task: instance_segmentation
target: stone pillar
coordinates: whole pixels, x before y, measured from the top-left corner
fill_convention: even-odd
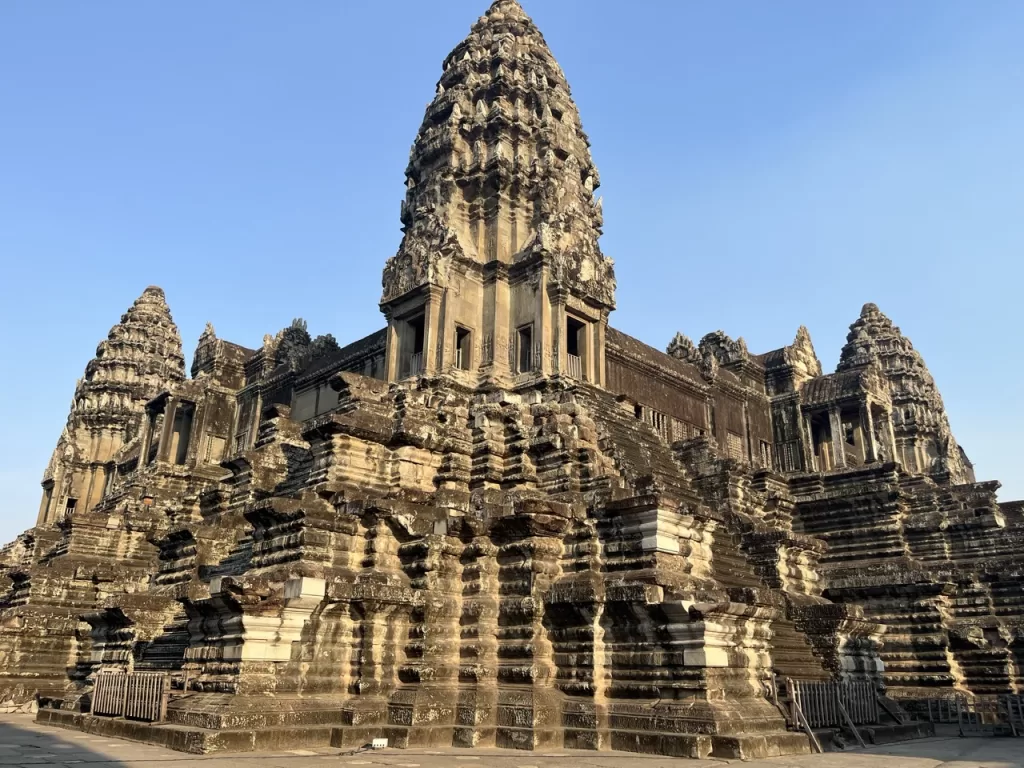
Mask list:
[[[543,376],[551,375],[555,369],[553,359],[560,340],[555,334],[555,328],[562,324],[552,306],[548,283],[548,270],[544,266],[540,270],[539,283],[536,294],[535,325],[535,333],[540,351],[540,359],[535,366]]]
[[[608,322],[608,311],[602,311],[600,320],[594,326],[594,363],[593,367],[594,373],[594,377],[593,381],[597,386],[606,387],[606,333]]]
[[[493,263],[484,266],[483,285],[483,294],[482,331],[484,335],[483,342],[483,362],[482,372],[489,381],[505,384],[511,370],[510,361],[514,351],[514,328],[510,328],[510,305],[511,297],[508,268],[507,264]]]
[[[177,398],[171,397],[166,402],[164,410],[164,420],[157,452],[157,459],[161,461],[170,461],[169,452],[171,440],[170,438],[173,431],[174,419],[175,414],[178,404]]]
[[[145,466],[148,458],[149,449],[152,438],[152,430],[155,419],[155,415],[147,409],[143,413],[142,424],[140,434],[140,448],[138,464],[139,469]]]
[[[878,461],[878,447],[876,443],[875,437],[873,416],[871,410],[871,402],[868,398],[861,406],[861,429],[863,437],[863,441],[864,459],[865,463],[872,463]]]
[[[50,508],[52,504],[54,483],[52,479],[43,482],[43,492],[37,519],[37,525],[42,525],[50,521]]]
[[[744,445],[746,453],[747,463],[754,466],[754,455],[752,445],[752,439],[750,427],[748,402],[744,399],[743,406]]]
[[[566,315],[567,294],[562,288],[556,288],[549,292],[551,304],[552,328],[552,362],[551,373],[556,374],[567,371],[567,353],[565,338],[567,324]]]
[[[422,375],[435,375],[439,369],[438,349],[443,331],[441,324],[441,309],[442,289],[432,284],[428,289],[428,295],[424,307],[424,333],[422,357]]]
[[[90,479],[89,488],[83,511],[88,511],[93,509],[103,497],[106,486],[106,480],[107,476],[106,467],[98,462],[94,462],[90,468]]]
[[[829,410],[829,416],[833,450],[834,454],[834,466],[837,468],[846,467],[846,462],[843,435],[841,415],[838,407],[832,406]]]
[[[821,467],[817,463],[815,457],[813,428],[811,420],[803,411],[798,409],[798,417],[800,420],[800,431],[801,441],[804,445],[804,453],[806,457],[806,471],[821,471]]]
[[[388,322],[386,341],[385,364],[385,378],[389,383],[398,380],[400,373],[399,369],[400,359],[400,341],[397,324],[398,322],[389,314],[387,318]]]

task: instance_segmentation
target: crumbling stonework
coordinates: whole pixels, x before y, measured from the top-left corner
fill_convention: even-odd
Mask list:
[[[380,735],[399,745],[615,748],[674,755],[744,757],[809,751],[807,736],[788,730],[774,694],[778,678],[868,681],[893,696],[1002,693],[1023,687],[1022,504],[997,504],[994,483],[975,483],[920,354],[872,304],[854,324],[837,372],[824,375],[805,327],[791,345],[758,356],[720,331],[695,343],[678,333],[664,354],[608,326],[615,288],[611,262],[601,252],[597,172],[565,79],[538,30],[514,0],[498,0],[448,58],[410,159],[401,246],[383,270],[383,330],[343,347],[296,321],[252,350],[218,338],[210,325],[199,339],[189,380],[184,378],[177,335],[158,289],[147,289],[90,366],[48,475],[40,523],[3,551],[8,590],[0,605],[0,683],[8,700],[42,694],[48,722],[69,722],[88,705],[99,670],[167,671],[176,690],[162,726],[124,725],[124,734],[198,751],[325,744],[358,745]]]

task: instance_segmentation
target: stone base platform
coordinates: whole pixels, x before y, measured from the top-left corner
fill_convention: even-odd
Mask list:
[[[904,724],[892,723],[858,727],[858,732],[867,745],[883,745],[919,739],[935,737],[935,726],[927,722],[913,722]],[[855,737],[846,729],[826,728],[815,730],[815,735],[826,752],[840,751],[858,747]]]
[[[451,746],[451,729],[438,729],[438,737],[443,730],[448,739],[425,739],[420,730],[387,725],[312,725],[214,730],[171,723],[153,724],[54,709],[42,709],[37,713],[36,723],[108,737],[125,739],[193,754],[260,752],[323,747],[358,748],[379,737],[388,738],[390,746],[398,748]],[[812,751],[805,734],[785,732],[765,734],[718,735],[672,734],[614,731],[609,734],[608,748],[617,751],[695,758],[750,759],[807,754]],[[581,746],[567,732],[564,745],[561,738],[545,740],[535,748],[542,749],[561,748],[576,749]]]
[[[193,754],[232,752],[237,753],[330,747],[334,726],[318,726],[238,729],[234,730],[213,730],[168,723],[154,724],[52,709],[41,709],[36,716],[37,723],[108,737],[125,739]]]

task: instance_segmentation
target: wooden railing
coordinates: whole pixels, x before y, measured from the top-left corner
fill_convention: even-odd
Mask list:
[[[167,701],[170,690],[168,675],[160,672],[100,672],[95,676],[91,705],[91,714],[101,716],[120,717],[151,722],[160,722],[165,718]]]

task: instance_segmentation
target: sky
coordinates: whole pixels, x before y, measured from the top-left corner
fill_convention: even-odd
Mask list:
[[[1024,497],[1021,315],[1024,237],[1024,4],[1018,0],[862,2],[636,0],[523,0],[567,74],[601,174],[606,228],[601,247],[615,259],[619,290],[612,325],[662,349],[678,330],[695,339],[717,329],[745,338],[753,353],[779,348],[806,324],[826,371],[834,369],[848,329],[865,302],[876,302],[920,349],[943,394],[954,431],[982,478],[1002,480],[1001,500]],[[336,0],[143,3],[127,0],[84,3],[13,0],[0,4],[0,327],[3,335],[0,539],[7,541],[35,521],[43,472],[65,420],[76,380],[111,326],[148,284],[164,287],[189,360],[206,321],[223,337],[250,347],[301,316],[313,334],[332,333],[344,344],[380,328],[381,268],[400,243],[399,212],[408,153],[446,56],[487,8],[487,0]]]

